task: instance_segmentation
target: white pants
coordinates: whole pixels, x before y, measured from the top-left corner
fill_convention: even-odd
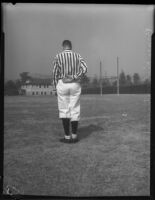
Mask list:
[[[59,114],[59,118],[70,118],[72,122],[73,121],[79,121],[80,119],[80,103],[81,87],[79,83],[63,83],[62,80],[59,80],[57,86],[56,85],[57,92],[58,104]]]

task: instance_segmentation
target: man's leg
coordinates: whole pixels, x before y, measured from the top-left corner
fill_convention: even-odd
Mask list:
[[[65,139],[71,139],[70,132],[70,119],[68,118],[62,118],[62,122],[65,134]]]
[[[77,134],[78,126],[78,122],[80,119],[80,100],[81,90],[81,86],[79,84],[75,83],[74,85],[73,83],[73,86],[70,92],[70,104],[71,118],[72,134],[72,139],[75,141],[77,141]]]
[[[58,104],[59,114],[59,118],[62,119],[62,122],[64,130],[65,136],[65,140],[67,140],[71,139],[69,128],[70,128],[70,120],[69,103],[69,91],[66,84],[62,83],[62,81],[60,80],[57,86],[57,92]]]
[[[78,121],[71,121],[72,133],[72,139],[77,139],[77,133],[78,125]]]

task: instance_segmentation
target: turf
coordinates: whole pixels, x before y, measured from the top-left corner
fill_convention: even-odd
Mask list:
[[[18,97],[5,97],[5,105],[4,154],[4,194],[7,186],[14,187],[17,193],[32,195],[80,196],[141,196],[150,194],[150,97],[147,95],[105,95],[101,96],[97,95],[83,95],[81,98],[81,119],[78,132],[80,141],[75,144],[64,144],[59,141],[59,138],[63,137],[63,131],[61,123],[58,119],[57,100],[55,96],[43,97],[26,97],[22,96]]]

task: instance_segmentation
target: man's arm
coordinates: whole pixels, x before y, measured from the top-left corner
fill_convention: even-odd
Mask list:
[[[58,82],[59,70],[58,60],[57,57],[56,57],[53,62],[53,82],[54,88],[56,91],[56,86]]]
[[[79,55],[79,59],[80,65],[79,73],[75,75],[74,76],[75,81],[76,79],[80,79],[86,72],[87,74],[87,67],[86,63],[83,58]]]

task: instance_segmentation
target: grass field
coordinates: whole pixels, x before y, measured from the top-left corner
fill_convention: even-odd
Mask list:
[[[4,194],[7,186],[14,187],[17,193],[21,194],[38,195],[77,196],[128,196],[136,195],[141,196],[150,194],[150,97],[147,95],[105,95],[101,96],[97,95],[83,95],[81,98],[81,119],[79,127],[79,135],[80,141],[75,144],[66,144],[60,143],[59,138],[63,137],[63,131],[61,122],[58,118],[57,104],[57,100],[55,96],[26,97],[22,96],[18,97],[5,97],[5,111],[4,148]]]

